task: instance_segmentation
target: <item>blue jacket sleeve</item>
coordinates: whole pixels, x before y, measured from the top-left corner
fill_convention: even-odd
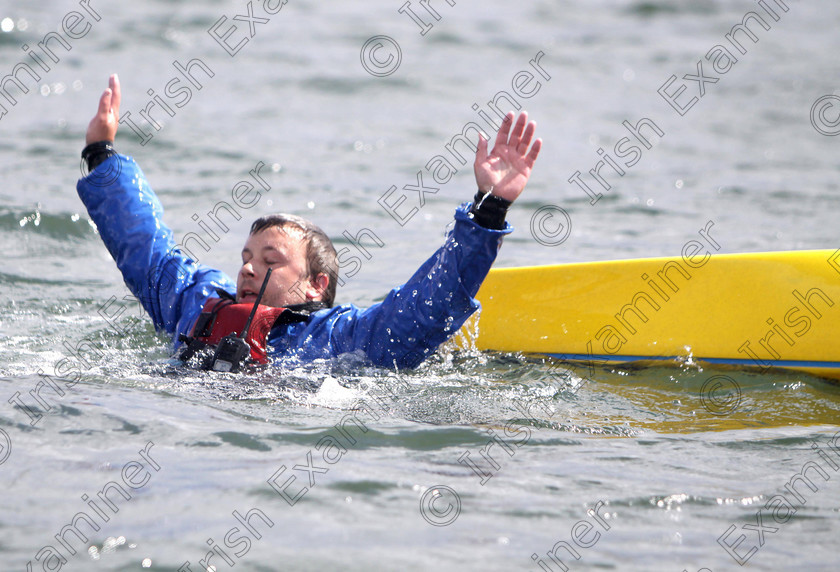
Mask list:
[[[454,227],[442,245],[414,274],[405,284],[391,290],[383,301],[363,310],[348,305],[317,312],[308,323],[291,325],[269,340],[276,353],[307,359],[336,356],[348,352],[362,352],[373,364],[389,367],[416,367],[435,349],[459,329],[480,306],[474,297],[497,255],[503,236],[512,230],[509,224],[502,230],[490,230],[477,225],[468,215],[470,203],[457,208]]]
[[[140,301],[152,319],[156,329],[166,331],[176,342],[178,333],[188,333],[208,297],[219,287],[233,292],[236,286],[229,277],[220,271],[199,264],[184,254],[174,242],[172,232],[162,221],[163,208],[136,162],[131,158],[119,154],[108,158],[86,177],[78,181],[77,190],[110,253],[116,262],[130,290]]]

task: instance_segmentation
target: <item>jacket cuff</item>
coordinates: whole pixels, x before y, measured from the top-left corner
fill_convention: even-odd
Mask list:
[[[512,202],[486,192],[479,190],[476,193],[468,216],[481,226],[488,229],[497,230],[502,230],[506,228],[505,218],[507,210],[511,206]]]
[[[109,157],[117,154],[112,141],[101,141],[87,145],[83,150],[81,155],[87,164],[88,172],[91,172]]]

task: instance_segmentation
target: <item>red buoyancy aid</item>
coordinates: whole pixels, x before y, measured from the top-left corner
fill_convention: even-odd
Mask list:
[[[196,339],[208,345],[215,346],[228,334],[241,335],[246,322],[253,308],[253,304],[235,303],[229,299],[211,298],[205,304],[199,318],[191,331],[190,338]],[[245,339],[251,349],[250,356],[253,361],[262,364],[268,363],[266,350],[268,334],[280,315],[288,309],[259,305],[250,326]]]

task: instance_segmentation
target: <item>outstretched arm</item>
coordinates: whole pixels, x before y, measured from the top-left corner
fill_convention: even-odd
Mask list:
[[[511,202],[515,201],[525,188],[542,145],[542,139],[532,140],[536,127],[536,122],[527,122],[527,112],[522,112],[514,124],[514,114],[511,110],[506,116],[504,122],[497,135],[492,152],[488,156],[488,141],[480,134],[474,167],[477,185],[480,191],[491,194]]]
[[[541,139],[533,140],[536,124],[527,122],[527,115],[523,112],[515,123],[512,111],[497,135],[492,152],[488,154],[487,141],[480,137],[474,168],[479,191],[475,203],[462,205],[456,212],[456,222],[444,245],[433,254],[405,284],[392,290],[383,301],[363,311],[353,312],[340,307],[325,317],[329,324],[325,329],[320,324],[293,326],[301,330],[298,338],[309,341],[320,335],[331,349],[332,355],[361,350],[373,363],[384,366],[415,367],[443,342],[460,329],[469,316],[479,308],[479,303],[474,299],[495,258],[503,236],[513,230],[504,220],[505,210],[523,191],[541,147]],[[299,350],[303,354],[318,345],[310,343]]]
[[[218,288],[234,291],[236,283],[219,271],[199,264],[183,254],[174,241],[172,232],[162,220],[163,208],[134,160],[116,153],[112,145],[119,124],[120,86],[117,76],[111,75],[108,87],[100,97],[98,108],[87,129],[86,138],[87,145],[83,153],[90,169],[98,171],[78,180],[77,189],[102,239],[115,261],[129,287],[150,315],[156,328],[166,331],[176,339],[178,333],[188,333],[206,299]]]

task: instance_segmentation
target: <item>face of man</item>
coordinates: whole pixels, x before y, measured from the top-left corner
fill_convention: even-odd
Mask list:
[[[272,268],[272,273],[260,304],[272,307],[284,307],[305,302],[309,300],[320,300],[320,295],[308,277],[305,242],[303,232],[293,227],[270,227],[249,236],[242,252],[242,266],[238,274],[236,302],[253,304],[260,289],[268,268]]]

